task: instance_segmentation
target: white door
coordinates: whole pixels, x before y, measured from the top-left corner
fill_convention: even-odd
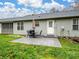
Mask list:
[[[50,35],[54,35],[54,20],[49,20],[51,21],[47,21],[47,34]]]

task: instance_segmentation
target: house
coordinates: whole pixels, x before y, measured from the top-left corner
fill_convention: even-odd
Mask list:
[[[28,30],[32,29],[32,21],[34,18],[35,22],[35,29],[38,34],[42,29],[42,35],[46,35],[44,36],[49,35],[62,36],[60,35],[67,36],[73,36],[71,37],[75,36],[79,36],[79,11],[78,7],[77,9],[65,11],[63,11],[56,13],[57,12],[53,13],[48,13],[40,14],[28,15],[23,17],[11,18],[4,19],[0,19],[0,33],[3,34],[25,34],[26,35]]]

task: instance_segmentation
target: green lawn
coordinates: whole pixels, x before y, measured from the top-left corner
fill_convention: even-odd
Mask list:
[[[0,59],[79,59],[79,44],[75,43],[72,42],[72,41],[64,39],[60,39],[61,45],[62,43],[62,48],[49,47],[45,46],[40,46],[32,45],[28,45],[17,43],[8,42],[10,41],[20,37],[19,35],[0,35]]]

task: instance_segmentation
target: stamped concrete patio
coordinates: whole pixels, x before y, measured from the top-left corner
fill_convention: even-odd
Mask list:
[[[61,47],[61,45],[58,39],[56,38],[28,38],[24,37],[24,38],[17,39],[12,41],[13,42],[15,42],[27,44],[37,45],[48,46],[57,47]]]

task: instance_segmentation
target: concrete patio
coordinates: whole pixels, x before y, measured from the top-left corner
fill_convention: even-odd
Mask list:
[[[56,38],[28,38],[24,37],[24,38],[17,39],[10,42],[15,42],[27,44],[37,45],[48,46],[57,47],[61,47],[61,45],[58,39]]]

